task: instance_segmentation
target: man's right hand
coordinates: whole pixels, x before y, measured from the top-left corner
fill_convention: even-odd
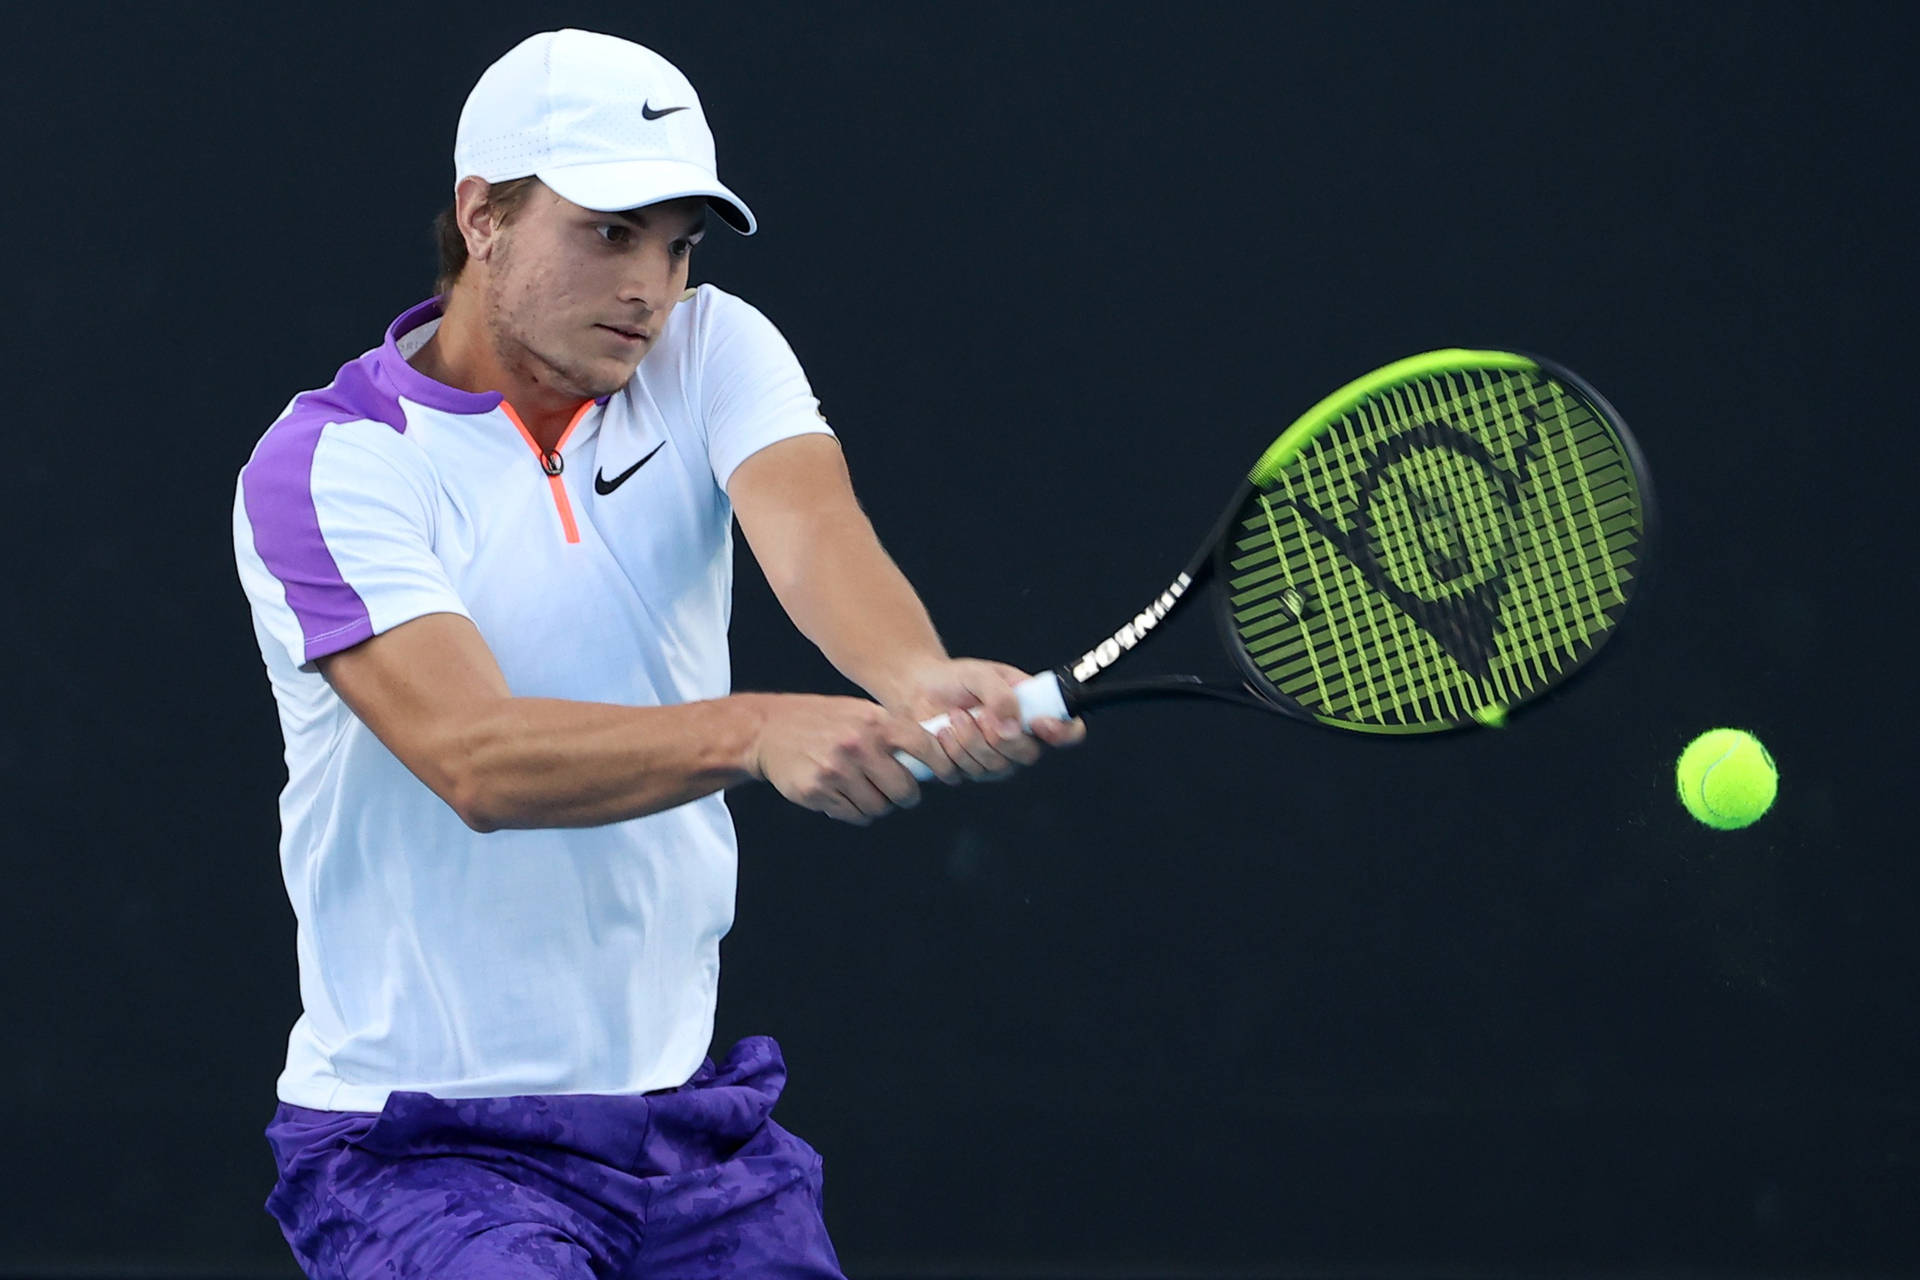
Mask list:
[[[915,723],[859,698],[804,695],[764,695],[763,720],[748,766],[756,776],[772,784],[788,801],[861,827],[896,808],[911,808],[919,802],[919,785],[892,754],[899,749],[920,760],[942,781],[957,786],[964,777],[933,737]]]

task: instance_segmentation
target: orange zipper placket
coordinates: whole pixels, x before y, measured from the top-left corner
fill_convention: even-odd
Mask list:
[[[503,400],[500,407],[514,424],[539,461],[546,476],[567,542],[574,545],[580,542],[579,532],[562,478],[564,462],[561,452],[576,427],[597,402],[590,400],[581,405],[563,431],[552,451],[543,451],[515,410]]]

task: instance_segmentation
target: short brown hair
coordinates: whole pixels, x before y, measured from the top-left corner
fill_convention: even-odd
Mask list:
[[[456,206],[450,203],[434,218],[433,231],[438,249],[439,267],[435,293],[443,299],[450,293],[468,262],[468,250],[456,217]],[[505,226],[542,184],[537,176],[528,176],[489,185],[486,202],[495,212],[497,226]]]

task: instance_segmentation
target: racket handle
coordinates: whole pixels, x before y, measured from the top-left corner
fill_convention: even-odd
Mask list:
[[[1019,704],[1022,727],[1027,729],[1039,718],[1069,719],[1060,679],[1054,672],[1048,671],[1024,680],[1013,688]],[[895,757],[919,782],[931,781],[935,775],[919,759],[901,751],[895,751]],[[944,713],[920,723],[931,734],[936,734],[950,723],[950,717]]]

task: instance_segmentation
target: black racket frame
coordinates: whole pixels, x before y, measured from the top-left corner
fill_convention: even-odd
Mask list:
[[[1203,698],[1325,727],[1352,731],[1325,721],[1270,687],[1239,639],[1227,593],[1220,585],[1226,575],[1232,532],[1241,511],[1257,489],[1250,478],[1244,478],[1181,573],[1187,581],[1180,594],[1148,630],[1123,647],[1121,656],[1132,653],[1161,630],[1162,624],[1194,596],[1209,595],[1221,646],[1231,655],[1242,681],[1237,685],[1210,682],[1196,675],[1174,674],[1127,680],[1098,679],[1117,657],[1083,680],[1074,675],[1075,668],[1093,657],[1097,646],[1078,661],[1053,668],[1069,715],[1113,702]],[[1515,348],[1480,348],[1508,351],[1534,361],[1548,376],[1572,388],[1591,403],[1620,441],[1631,467],[1641,500],[1642,526],[1634,596],[1641,594],[1659,523],[1651,476],[1639,444],[1614,406],[1587,381],[1557,361]],[[1559,689],[1587,667],[1614,632],[1610,628],[1584,655],[1532,699]],[[1473,727],[1479,722],[1468,720],[1455,723],[1453,729]],[[1134,623],[1132,619],[1109,638],[1116,640]]]

